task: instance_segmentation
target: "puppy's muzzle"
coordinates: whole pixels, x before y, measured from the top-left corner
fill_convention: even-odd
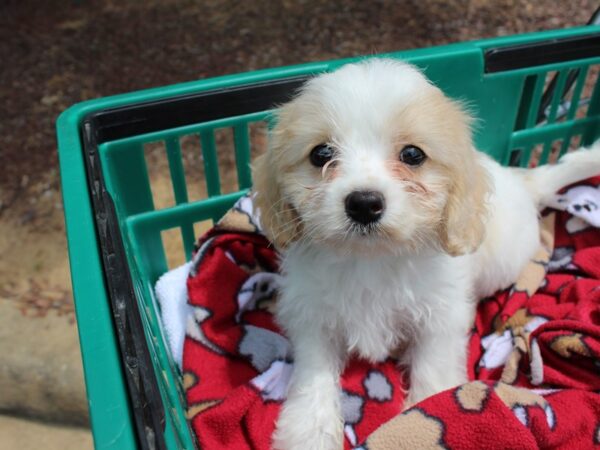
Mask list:
[[[382,193],[375,191],[353,191],[345,198],[345,210],[348,217],[355,222],[364,225],[375,223],[381,218],[385,209],[385,200]]]

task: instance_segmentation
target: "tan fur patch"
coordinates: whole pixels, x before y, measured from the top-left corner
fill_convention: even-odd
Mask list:
[[[297,212],[293,206],[285,200],[283,192],[283,184],[280,158],[287,152],[271,150],[257,158],[253,166],[252,176],[254,181],[254,188],[255,196],[254,200],[255,206],[261,213],[261,225],[265,234],[278,249],[283,249],[292,242],[300,237],[302,233],[302,225]],[[274,132],[274,146],[283,146],[285,141],[281,139],[281,132]]]
[[[448,195],[439,229],[440,242],[447,253],[456,256],[475,251],[483,241],[487,211],[487,197],[492,188],[487,172],[481,163],[481,157],[474,148],[471,139],[470,123],[471,119],[458,102],[450,100],[439,89],[425,90],[417,101],[404,107],[398,115],[392,119],[397,129],[404,130],[396,138],[397,148],[403,143],[419,146],[428,155],[428,159],[420,169],[425,170],[429,164],[436,163],[448,181],[448,185],[444,187]]]
[[[575,355],[591,356],[589,350],[582,339],[584,337],[579,333],[574,333],[576,334],[561,336],[553,341],[550,346],[554,352],[565,358],[569,358]]]
[[[465,384],[459,387],[456,392],[456,398],[462,408],[468,411],[480,411],[482,410],[489,395],[489,388],[485,383],[478,381]]]
[[[420,409],[413,409],[394,418],[387,422],[370,435],[367,441],[368,450],[412,450],[416,449],[427,450],[438,450],[446,448],[443,442],[443,426],[441,422],[425,414]]]

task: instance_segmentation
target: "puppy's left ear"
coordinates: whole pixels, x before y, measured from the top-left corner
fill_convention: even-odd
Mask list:
[[[278,115],[278,122],[271,134],[271,140],[266,153],[257,158],[252,167],[254,198],[255,205],[260,213],[260,222],[264,233],[268,237],[278,250],[284,250],[291,242],[299,237],[302,226],[295,208],[289,203],[283,189],[285,175],[281,159],[283,154],[287,151],[289,111],[292,106],[283,106]]]
[[[482,156],[472,147],[462,162],[462,167],[453,173],[448,199],[444,212],[441,234],[442,246],[447,253],[453,256],[457,256],[474,252],[481,244],[485,236],[485,229],[488,210],[487,199],[492,190],[491,182],[488,174],[481,162]]]

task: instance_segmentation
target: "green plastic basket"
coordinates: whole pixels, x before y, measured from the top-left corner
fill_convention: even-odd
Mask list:
[[[251,186],[249,125],[270,119],[273,106],[286,100],[311,75],[336,68],[356,59],[307,64],[215,78],[94,100],[74,105],[60,116],[57,124],[61,173],[74,295],[94,439],[97,448],[192,448],[196,443],[187,423],[181,378],[168,349],[159,322],[159,310],[152,290],[157,278],[168,269],[161,232],[178,229],[187,259],[193,248],[195,223],[217,219]],[[600,89],[595,83],[595,65],[600,63],[600,26],[590,26],[393,53],[385,56],[405,59],[423,68],[429,78],[449,95],[467,101],[479,121],[475,134],[476,146],[504,164],[527,166],[532,157],[543,163],[577,143],[590,144],[598,135],[600,116]],[[161,142],[171,177],[174,205],[160,209],[155,207],[145,152],[146,144]],[[204,166],[207,198],[190,202],[181,151],[181,138],[198,140]],[[221,194],[215,130],[228,129],[232,131],[238,188],[235,193]]]

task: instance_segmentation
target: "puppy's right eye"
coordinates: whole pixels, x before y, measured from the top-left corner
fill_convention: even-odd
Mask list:
[[[427,157],[423,150],[413,145],[406,145],[401,151],[399,157],[402,162],[410,166],[418,167],[424,162]]]
[[[309,158],[312,165],[316,167],[322,167],[333,158],[334,152],[333,148],[327,144],[319,144],[311,150]]]

